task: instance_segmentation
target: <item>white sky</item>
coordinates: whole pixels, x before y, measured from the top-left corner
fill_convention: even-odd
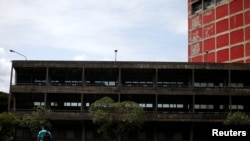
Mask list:
[[[0,91],[9,92],[9,82],[10,76],[11,60],[23,60],[23,57],[15,53],[10,53],[9,50],[12,49],[26,56],[30,60],[101,60],[110,61],[114,60],[115,56],[114,50],[117,49],[117,61],[154,61],[187,62],[188,57],[187,28],[187,0],[0,0]]]

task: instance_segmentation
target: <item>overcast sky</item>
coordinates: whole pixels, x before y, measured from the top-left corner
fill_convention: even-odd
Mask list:
[[[114,50],[118,50],[117,57],[117,61],[156,61],[187,62],[187,0],[0,0],[0,91],[9,92],[9,82],[10,76],[11,60],[24,60],[25,58],[15,53],[10,53],[9,50],[12,49],[26,56],[30,60],[98,60],[113,61],[115,57]]]

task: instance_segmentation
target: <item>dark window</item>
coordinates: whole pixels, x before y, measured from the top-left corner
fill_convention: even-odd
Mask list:
[[[214,1],[216,0],[204,0],[204,5],[205,9],[206,9],[210,8],[214,6],[215,2]]]
[[[216,3],[216,4],[220,4],[224,2],[226,0],[217,0]]]
[[[202,9],[202,1],[200,0],[192,4],[192,14],[194,14],[200,12]]]

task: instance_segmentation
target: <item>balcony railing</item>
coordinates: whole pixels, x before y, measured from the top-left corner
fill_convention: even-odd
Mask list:
[[[154,111],[145,111],[145,117],[147,121],[194,121],[213,122],[223,122],[226,117],[228,113],[229,112],[193,112],[186,112],[170,111],[172,112],[166,111],[162,111],[158,112]],[[52,110],[52,114],[53,116],[48,117],[55,120],[91,120],[91,116],[88,110],[80,111],[82,110]],[[26,114],[29,114],[35,110],[31,109],[16,109],[15,111],[11,111],[14,113],[19,116],[22,116]]]
[[[132,84],[134,83],[128,84],[123,84],[119,85],[119,84],[114,85],[96,84],[86,84],[83,86],[83,84],[81,83],[51,83],[48,85],[45,84],[47,83],[17,83],[12,85],[13,86],[56,86],[60,87],[67,86],[78,87],[116,87],[120,86],[125,87],[151,87],[168,88],[186,88],[190,87],[199,88],[230,88],[228,87],[235,88],[250,88],[250,85],[245,85],[242,83],[232,83],[230,86],[226,85],[212,85],[211,83],[203,84],[203,83],[198,85],[196,82],[194,85],[180,84],[146,84],[148,83],[142,84]]]

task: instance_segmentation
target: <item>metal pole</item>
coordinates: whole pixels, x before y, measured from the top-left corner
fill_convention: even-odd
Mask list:
[[[27,57],[24,55],[20,53],[13,50],[10,50],[10,52],[13,52],[18,54],[24,57],[27,62]]]
[[[117,54],[118,50],[115,50],[115,63],[117,60]]]

